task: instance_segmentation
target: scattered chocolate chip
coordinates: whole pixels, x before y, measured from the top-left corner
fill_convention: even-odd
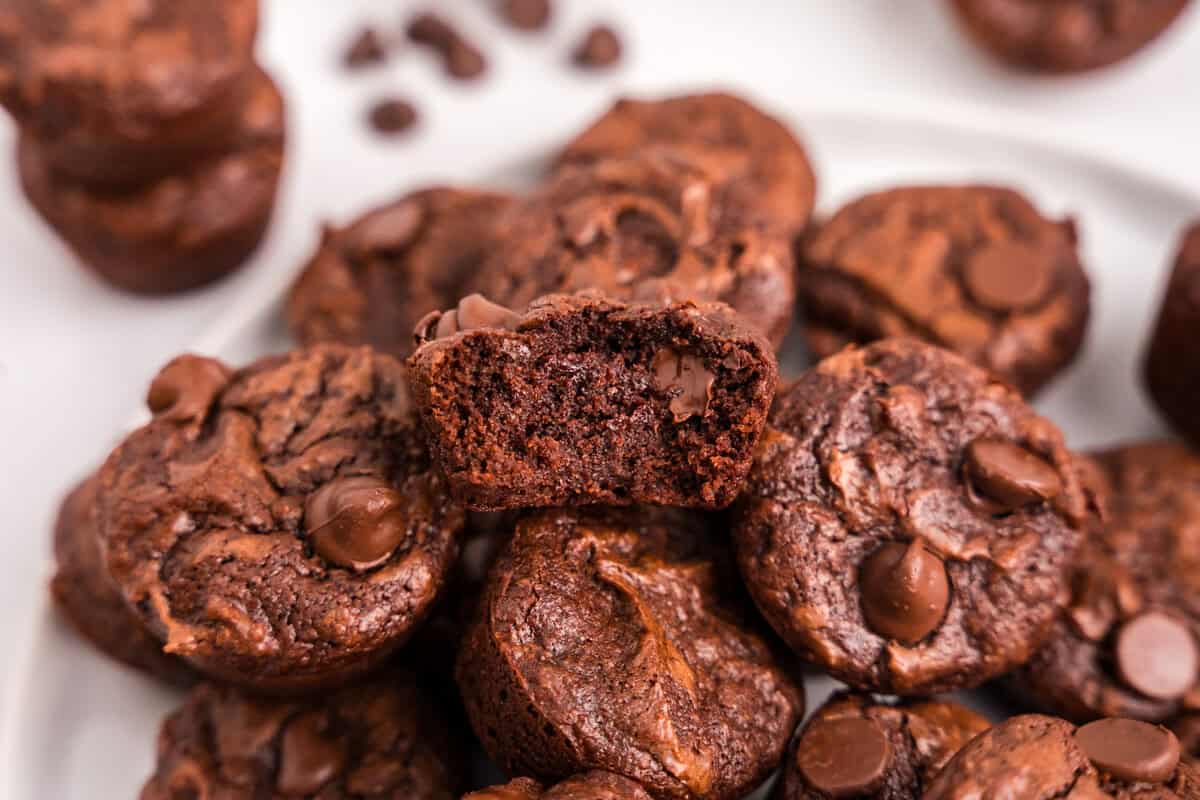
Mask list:
[[[361,30],[353,40],[343,56],[343,64],[350,69],[357,69],[380,64],[386,61],[387,51],[382,40],[377,31],[369,27]]]
[[[377,132],[387,135],[394,135],[405,131],[412,127],[416,124],[418,117],[417,111],[413,105],[406,101],[398,99],[386,99],[376,103],[370,110],[369,115],[370,124]]]
[[[1123,781],[1156,783],[1168,780],[1175,771],[1181,754],[1180,744],[1174,734],[1163,727],[1129,719],[1107,718],[1082,726],[1074,734],[1075,741],[1097,768]]]
[[[665,348],[655,354],[651,365],[655,385],[659,390],[673,395],[669,405],[675,423],[681,423],[694,416],[703,417],[707,410],[716,376],[705,368],[703,361],[695,355],[679,353]]]
[[[1031,504],[1055,498],[1063,489],[1062,479],[1052,465],[1020,445],[1004,439],[982,438],[972,441],[966,452],[965,469],[972,488],[986,498],[999,504],[1002,510],[1012,511]]]
[[[859,577],[863,614],[868,626],[877,633],[905,644],[915,644],[938,627],[949,604],[950,588],[945,566],[941,559],[925,547],[919,538],[908,543],[890,542],[878,548],[863,562]]]
[[[1035,247],[1012,241],[996,242],[978,251],[964,264],[963,281],[972,298],[980,305],[998,312],[1017,311],[1035,306],[1048,294],[1055,270],[1051,254],[1043,247]]]
[[[320,488],[308,498],[305,511],[305,524],[309,541],[317,554],[329,562],[358,572],[370,569],[386,561],[408,535],[408,522],[405,499],[399,492],[378,478],[363,476],[337,479]]]
[[[426,12],[417,15],[411,19],[406,28],[406,35],[412,42],[430,47],[442,57],[446,72],[457,79],[470,79],[480,76],[486,69],[486,60],[482,53],[475,45],[465,38],[445,19],[433,13]]]
[[[573,63],[579,67],[592,69],[610,67],[619,61],[621,54],[621,43],[616,33],[612,28],[602,25],[597,25],[590,29],[574,50],[572,54]]]
[[[807,783],[818,791],[834,798],[842,798],[868,794],[878,787],[891,764],[892,752],[889,740],[875,721],[868,718],[842,718],[817,720],[804,731],[796,748],[796,764]]]
[[[289,723],[282,733],[280,743],[280,757],[276,785],[281,794],[291,796],[313,796],[344,769],[347,759],[344,743],[326,735],[329,722],[327,714],[318,710],[302,714]]]
[[[1200,654],[1193,636],[1187,625],[1160,611],[1147,611],[1124,623],[1116,634],[1115,654],[1118,673],[1126,684],[1143,695],[1162,700],[1173,700],[1182,697],[1195,685],[1200,664]]]
[[[199,421],[205,417],[217,396],[228,382],[232,374],[228,367],[215,359],[191,355],[184,355],[174,359],[161,370],[152,382],[147,394],[146,404],[154,416],[182,422]]]
[[[464,80],[476,78],[486,70],[486,61],[481,51],[475,46],[464,41],[456,42],[446,53],[445,57],[446,71],[453,77]]]
[[[499,0],[499,10],[501,15],[512,27],[525,31],[533,31],[545,28],[549,22],[552,11],[550,0]]]

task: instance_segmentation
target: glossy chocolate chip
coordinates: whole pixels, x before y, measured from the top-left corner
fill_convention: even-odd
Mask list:
[[[310,496],[306,505],[305,522],[309,540],[317,554],[331,563],[357,571],[364,571],[383,563],[408,536],[408,521],[404,496],[379,478],[363,476],[337,479],[323,486]]]
[[[155,416],[178,421],[198,421],[204,418],[218,395],[228,382],[232,373],[225,365],[215,359],[191,355],[184,355],[174,359],[161,370],[152,382],[147,394],[146,403],[149,409]]]
[[[1045,297],[1051,287],[1053,275],[1053,263],[1050,256],[1045,250],[1016,242],[1005,241],[992,244],[976,252],[964,266],[963,279],[968,292],[977,303],[992,310],[1004,312],[1022,310],[1036,305]]]
[[[936,629],[943,617],[949,603],[950,587],[944,563],[938,556],[928,550],[918,538],[908,543],[889,542],[876,549],[862,564],[859,580],[864,618],[871,629],[882,636],[907,644],[914,644]]]
[[[463,298],[454,310],[430,312],[420,319],[414,329],[414,336],[418,346],[426,342],[451,336],[462,331],[485,328],[506,329],[515,329],[520,321],[520,315],[505,307],[488,300],[480,294],[476,293]]]
[[[277,789],[286,796],[313,796],[343,770],[347,759],[345,745],[329,735],[327,714],[315,711],[303,714],[290,722],[283,731],[280,742],[280,760],[276,781]]]
[[[1168,780],[1175,772],[1181,753],[1180,745],[1175,735],[1165,728],[1136,720],[1111,718],[1097,721],[1083,726],[1075,732],[1075,741],[1097,768],[1122,781],[1156,783]]]
[[[965,465],[967,476],[976,492],[999,505],[1002,510],[1015,510],[1028,505],[1056,497],[1063,490],[1063,481],[1054,467],[1022,446],[1008,440],[992,438],[981,438],[974,441],[967,447]]]
[[[844,718],[840,719],[824,719],[813,722],[803,733],[796,747],[796,764],[805,781],[816,790],[836,798],[848,797],[866,794],[878,787],[890,767],[892,755],[890,742],[877,723],[868,718]]]
[[[1146,696],[1162,700],[1173,700],[1182,697],[1195,685],[1200,664],[1200,657],[1194,637],[1186,624],[1160,611],[1147,611],[1124,623],[1117,633],[1114,651],[1119,675],[1127,685]]]
[[[669,407],[675,423],[681,423],[694,416],[703,417],[707,410],[716,375],[706,369],[702,360],[692,354],[681,354],[673,350],[665,349],[657,352],[651,364],[656,388],[671,396]]]

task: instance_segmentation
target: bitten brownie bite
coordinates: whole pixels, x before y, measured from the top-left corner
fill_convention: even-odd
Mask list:
[[[1144,722],[1122,719],[1103,719],[1078,728],[1066,721],[1037,714],[1014,717],[982,734],[964,747],[942,770],[924,795],[924,800],[965,800],[969,798],[1020,798],[1024,800],[1097,800],[1104,798],[1148,800],[1193,800],[1200,797],[1200,773],[1180,759],[1180,744],[1170,731]]]
[[[412,330],[425,313],[452,306],[471,291],[470,287],[490,246],[492,226],[497,215],[511,200],[505,195],[467,189],[433,188],[412,193],[392,203],[368,212],[344,228],[327,228],[317,251],[291,290],[286,311],[289,326],[296,339],[305,345],[334,340],[346,344],[367,344],[404,358],[413,350]]]
[[[518,778],[506,784],[476,791],[463,796],[463,800],[651,800],[651,796],[638,784],[626,778],[606,772],[593,771],[566,780],[548,788],[529,778]]]
[[[1189,4],[1189,0],[1051,0],[953,0],[952,4],[970,35],[982,47],[1003,60],[1027,69],[1050,73],[1072,73],[1103,67],[1131,56],[1157,38]]]
[[[791,233],[799,233],[807,226],[815,201],[815,177],[803,146],[783,124],[740,97],[720,92],[675,97],[654,101],[622,99],[567,145],[558,158],[558,164],[589,164],[608,158],[633,156],[647,148],[663,146],[710,164],[716,174],[721,193],[731,208],[742,208],[767,218]]]
[[[191,289],[218,279],[242,264],[258,245],[270,221],[283,162],[285,120],[282,97],[266,73],[256,72],[253,94],[238,116],[236,144],[227,152],[198,162],[181,172],[127,191],[96,190],[50,171],[39,142],[23,132],[18,142],[18,165],[22,187],[35,208],[86,265],[117,286],[133,292],[156,294]]]
[[[461,651],[456,675],[473,726],[492,758],[511,774],[529,775],[551,783],[591,769],[608,770],[640,783],[653,797],[698,800],[740,800],[775,770],[804,707],[802,690],[785,672],[755,628],[735,574],[710,517],[695,512],[657,507],[616,509],[597,507],[535,511],[519,520],[512,541],[490,573],[481,606]]]
[[[455,561],[464,514],[449,498],[429,464],[408,399],[401,364],[368,349],[326,345],[265,358],[235,372],[212,359],[184,355],[168,364],[153,381],[146,401],[155,417],[116,448],[101,471],[97,514],[110,572],[127,600],[171,654],[182,656],[207,675],[264,690],[293,691],[343,680],[378,663],[408,638],[428,613]]]
[[[172,684],[185,685],[195,680],[195,674],[182,659],[163,653],[161,641],[150,634],[134,611],[127,606],[121,593],[109,577],[101,549],[95,518],[97,482],[94,474],[76,486],[68,495],[61,506],[54,530],[55,573],[50,583],[50,591],[57,606],[78,632],[108,656]]]
[[[925,694],[975,686],[1026,661],[1047,634],[1092,505],[1057,427],[1036,414],[1013,389],[951,352],[910,339],[889,339],[825,359],[778,397],[744,493],[734,510],[734,539],[743,576],[762,613],[799,654],[855,688],[906,695]]]
[[[893,704],[874,700],[870,694],[839,693],[822,706],[801,730],[792,745],[781,779],[776,785],[772,800],[824,800],[828,798],[875,798],[879,800],[919,800],[934,776],[961,747],[990,726],[986,719],[959,704],[934,700]]]
[[[1151,397],[1172,426],[1195,445],[1200,447],[1200,361],[1194,357],[1197,335],[1200,330],[1200,223],[1195,223],[1184,235],[1166,290],[1146,357],[1144,369],[1145,382]]]
[[[866,195],[842,208],[809,239],[803,249],[799,286],[807,342],[814,357],[825,358],[850,343],[865,343],[889,336],[915,336],[947,348],[1002,376],[1028,395],[1034,393],[1073,360],[1082,343],[1089,314],[1090,285],[1078,258],[1073,223],[1048,221],[1021,195],[1009,189],[986,186],[928,186],[903,188]]]
[[[1165,441],[1130,445],[1097,454],[1092,459],[1106,504],[1106,520],[1092,525],[1074,565],[1069,597],[1044,647],[1013,677],[1014,686],[1042,709],[1081,722],[1109,715],[1160,721],[1186,709],[1200,709],[1200,535],[1200,457],[1181,445]]]
[[[477,510],[598,503],[614,505],[648,503],[716,509],[730,505],[742,487],[775,390],[778,370],[769,343],[722,304],[617,302],[595,293],[541,297],[520,315],[472,294],[448,312],[431,314],[417,330],[422,344],[408,362],[413,396],[429,438],[429,447],[458,501]]]
[[[327,800],[455,800],[467,767],[459,742],[421,688],[408,674],[390,669],[368,683],[294,700],[260,698],[232,688],[204,684],[194,689],[183,706],[166,719],[159,734],[156,768],[140,795],[141,800],[179,800],[183,798],[210,798],[218,800],[270,800],[305,797]]]
[[[790,237],[730,196],[718,158],[699,152],[685,156],[674,150],[655,147],[627,157],[561,167],[534,195],[510,206],[497,220],[499,239],[481,269],[476,290],[492,300],[520,309],[541,295],[597,289],[616,299],[719,300],[730,305],[778,346],[791,324],[795,294],[794,262]]]

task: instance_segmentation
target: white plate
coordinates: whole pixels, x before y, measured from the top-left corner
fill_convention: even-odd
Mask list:
[[[1071,445],[1082,448],[1160,434],[1164,431],[1140,389],[1136,368],[1178,234],[1186,221],[1200,215],[1200,197],[1163,179],[1142,175],[1075,146],[1046,143],[1044,130],[961,108],[946,115],[953,123],[916,120],[893,114],[806,110],[793,112],[795,128],[803,134],[819,169],[821,208],[828,210],[864,191],[907,182],[994,181],[1024,190],[1047,214],[1073,214],[1079,218],[1085,262],[1093,280],[1093,316],[1085,351],[1072,368],[1038,399],[1037,407],[1064,427]],[[43,604],[42,621],[31,642],[8,652],[22,661],[8,698],[0,763],[0,798],[54,800],[130,800],[151,770],[157,728],[164,714],[178,702],[178,695],[101,657],[75,637]],[[279,311],[284,288],[274,279],[246,295],[194,349],[239,364],[288,346]],[[809,708],[817,706],[833,688],[832,680],[808,677]],[[513,166],[493,182],[499,184],[527,183],[535,164]],[[976,693],[967,699],[988,710],[989,697]]]

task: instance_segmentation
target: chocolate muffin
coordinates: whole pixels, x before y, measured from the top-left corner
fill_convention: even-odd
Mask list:
[[[491,246],[491,230],[496,216],[511,202],[507,196],[469,189],[433,188],[410,193],[396,202],[370,211],[344,228],[326,228],[319,247],[290,292],[286,312],[292,335],[303,344],[333,341],[349,344],[368,344],[403,358],[413,351],[412,330],[421,317],[434,310],[450,307],[466,294]]]
[[[1157,38],[1189,4],[1188,0],[1008,0],[953,0],[952,5],[972,39],[995,56],[1022,68],[1047,73],[1075,73],[1106,66],[1133,55]]]
[[[489,575],[479,614],[468,633],[458,664],[457,677],[472,724],[492,758],[510,773],[553,782],[593,769],[609,771],[640,783],[653,797],[725,800],[744,797],[776,768],[803,709],[802,690],[779,665],[765,639],[757,634],[731,566],[707,516],[676,509],[649,507],[628,509],[591,508],[541,510],[521,517],[509,546]]]
[[[918,696],[977,685],[1028,660],[1049,630],[1092,504],[1058,428],[1032,411],[1014,390],[953,353],[912,339],[889,339],[825,359],[778,397],[745,491],[734,510],[734,537],[742,573],[755,600],[775,629],[801,655],[857,689]]]
[[[927,186],[900,188],[864,196],[842,208],[809,239],[803,249],[799,292],[809,348],[817,358],[825,358],[850,343],[865,343],[889,336],[915,336],[955,351],[1008,380],[1025,393],[1032,394],[1070,363],[1080,349],[1089,315],[1089,282],[1079,262],[1073,222],[1047,220],[1021,195],[1009,189],[987,186]]]
[[[482,268],[475,290],[494,301],[520,309],[541,295],[597,289],[616,299],[721,300],[735,309],[778,346],[791,323],[796,289],[790,238],[738,203],[726,188],[720,161],[699,151],[686,157],[668,148],[650,148],[624,158],[563,167],[529,198],[511,205],[497,220],[499,239]]]
[[[467,766],[460,743],[417,683],[404,672],[389,671],[370,682],[293,700],[262,698],[231,688],[206,684],[196,687],[182,707],[166,719],[159,734],[156,768],[140,795],[141,800],[176,800],[187,797],[229,800],[271,800],[304,796],[326,800],[454,800]]]
[[[868,694],[837,693],[808,720],[794,741],[780,781],[776,785],[772,800],[818,800],[859,797],[883,800],[918,800],[939,770],[969,741],[989,727],[987,719],[956,703],[931,700],[902,703],[879,702]]]
[[[1140,800],[1191,800],[1200,797],[1200,773],[1180,759],[1180,744],[1171,732],[1144,722],[1122,719],[1103,719],[1078,728],[1060,719],[1036,715],[1015,716],[968,743],[941,771],[923,797],[927,800],[947,800],[963,798],[1021,798],[1031,800],[1098,800],[1102,798],[1136,798]]]
[[[237,144],[243,105],[259,83],[252,58],[258,23],[257,0],[160,0],[132,3],[121,0],[8,0],[0,10],[0,101],[12,114],[28,139],[36,140],[43,164],[69,181],[129,185],[162,179],[188,165],[197,157]]]
[[[51,172],[38,142],[26,132],[18,142],[18,163],[22,187],[35,208],[85,264],[110,283],[128,291],[151,294],[169,293],[197,287],[221,278],[243,263],[258,245],[270,221],[283,162],[284,114],[282,99],[269,77],[259,72],[252,100],[240,111],[238,144],[231,151],[197,163],[186,171],[131,190],[96,190]]]
[[[1094,462],[1106,501],[1107,518],[1091,527],[1073,569],[1070,595],[1045,645],[1013,679],[1014,686],[1040,708],[1082,723],[1109,715],[1161,721],[1185,709],[1200,709],[1200,535],[1200,457],[1177,443],[1153,442],[1125,446],[1095,455]]]
[[[613,157],[628,158],[650,147],[664,146],[711,165],[719,190],[730,210],[765,217],[795,235],[806,227],[814,207],[816,180],[803,146],[782,123],[740,97],[720,92],[675,97],[654,101],[622,99],[567,145],[558,158],[557,164],[589,164]]]
[[[96,479],[94,474],[76,486],[66,497],[60,509],[54,531],[55,573],[50,582],[50,591],[57,608],[80,634],[108,656],[171,684],[186,685],[195,680],[195,674],[181,658],[163,653],[162,642],[150,634],[136,614],[127,606],[121,593],[109,577],[102,553],[95,519]]]
[[[548,788],[530,778],[518,778],[504,785],[491,787],[464,795],[463,800],[651,800],[650,795],[638,784],[626,778],[608,772],[592,771],[566,780]]]
[[[1145,381],[1151,397],[1172,426],[1195,445],[1200,446],[1200,366],[1192,356],[1196,332],[1200,327],[1200,222],[1185,232],[1166,290],[1146,357],[1144,368]]]
[[[110,572],[129,603],[166,648],[215,678],[264,690],[291,691],[336,683],[376,665],[408,638],[427,615],[455,562],[464,513],[449,500],[440,478],[432,472],[406,392],[402,366],[392,358],[361,348],[325,345],[260,360],[234,373],[215,360],[185,355],[167,364],[152,384],[146,401],[155,417],[118,446],[101,471],[97,516]]]
[[[472,294],[455,309],[427,317],[418,333],[424,343],[408,361],[413,396],[429,436],[429,446],[455,497],[469,508],[482,510],[595,503],[617,505],[648,503],[721,509],[734,501],[744,481],[775,390],[778,370],[769,343],[723,304],[624,303],[589,294],[544,296],[520,315]]]

